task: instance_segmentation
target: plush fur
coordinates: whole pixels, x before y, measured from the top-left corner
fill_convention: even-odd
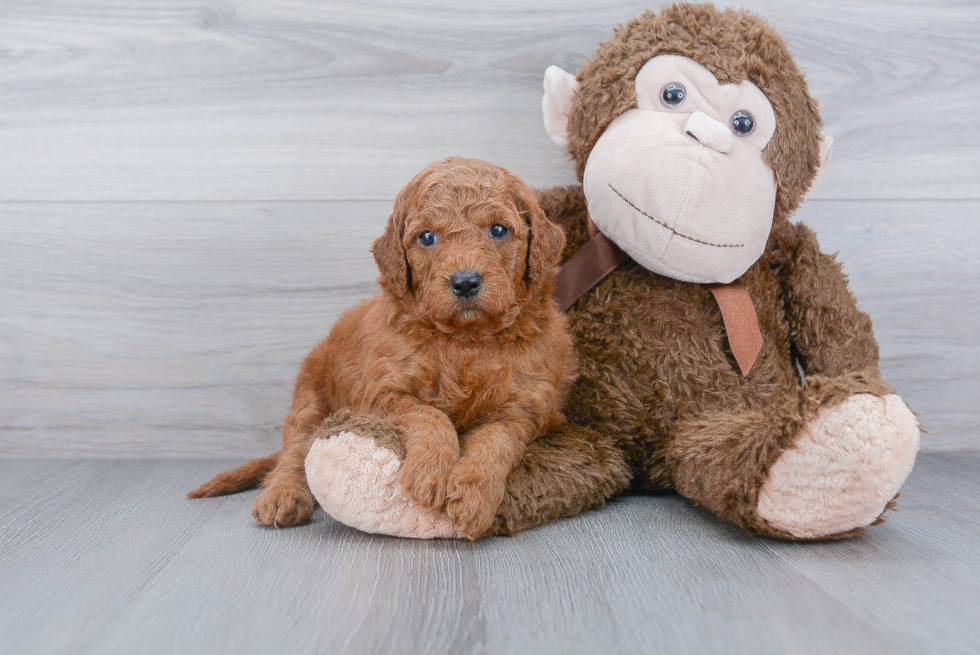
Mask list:
[[[482,161],[451,158],[433,165],[418,174],[398,196],[384,235],[377,240],[372,249],[381,273],[379,294],[343,314],[326,339],[305,358],[295,385],[293,406],[284,423],[282,452],[221,475],[190,494],[195,497],[238,491],[260,481],[265,488],[252,508],[259,523],[281,527],[307,522],[315,505],[303,471],[313,432],[332,414],[345,408],[386,420],[404,448],[405,458],[399,478],[409,498],[424,508],[445,509],[462,535],[477,537],[490,527],[502,498],[507,474],[520,460],[527,444],[562,422],[561,403],[575,375],[575,362],[565,320],[551,300],[551,283],[564,242],[563,234],[541,211],[531,190],[515,175]],[[472,298],[452,293],[451,276],[461,271],[477,271],[483,284]],[[508,228],[503,238],[493,238],[488,231],[495,224]],[[424,245],[418,238],[428,230],[438,237],[433,245]]]
[[[634,78],[644,62],[661,53],[693,57],[724,83],[751,80],[769,97],[777,120],[776,132],[762,154],[777,176],[777,198],[773,227],[765,253],[742,277],[757,310],[765,344],[749,377],[741,377],[726,342],[719,310],[705,288],[652,274],[632,262],[618,269],[571,309],[570,322],[582,364],[582,376],[570,395],[568,420],[615,437],[634,471],[633,487],[651,491],[676,490],[750,531],[785,538],[821,538],[862,526],[826,525],[827,530],[792,531],[768,522],[757,510],[759,492],[775,462],[800,439],[817,415],[862,393],[881,398],[891,390],[879,377],[877,347],[869,317],[859,309],[835,258],[822,253],[811,230],[786,220],[810,187],[818,167],[820,118],[803,78],[780,36],[763,20],[745,11],[719,11],[709,5],[678,5],[642,15],[615,32],[578,75],[579,89],[569,117],[569,150],[581,174],[591,149],[607,124],[635,104]],[[547,191],[538,198],[549,215],[568,229],[570,254],[586,241],[586,204],[580,186]],[[890,469],[887,487],[897,489],[907,474],[917,448],[918,431],[914,418],[903,405],[897,429],[884,419],[863,426],[883,442],[900,441],[905,458]],[[879,488],[881,482],[863,478],[858,468],[853,484]],[[796,359],[809,378],[800,386]]]
[[[809,189],[820,165],[820,119],[816,105],[782,38],[763,20],[747,12],[683,4],[644,14],[618,29],[581,70],[568,118],[568,149],[581,178],[591,149],[610,122],[636,105],[634,79],[644,63],[660,53],[691,57],[712,72],[721,83],[751,81],[768,96],[778,124],[762,155],[777,177],[777,196],[772,229],[762,257],[740,278],[755,305],[764,342],[752,371],[743,377],[731,353],[719,307],[706,287],[657,275],[631,261],[621,266],[572,306],[567,315],[582,369],[564,408],[568,421],[532,443],[511,475],[492,532],[509,534],[596,506],[627,489],[649,492],[676,491],[750,532],[786,539],[807,540],[852,536],[879,519],[912,467],[920,433],[914,416],[880,377],[878,348],[868,315],[859,310],[836,258],[822,252],[808,227],[787,220]],[[581,185],[540,191],[538,201],[549,217],[567,230],[566,259],[587,242],[587,208]]]

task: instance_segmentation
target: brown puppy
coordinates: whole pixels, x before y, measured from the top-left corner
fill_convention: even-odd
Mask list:
[[[527,444],[561,422],[560,406],[575,375],[576,364],[565,319],[551,299],[551,284],[564,243],[564,233],[544,216],[529,188],[515,175],[481,160],[450,158],[423,169],[398,195],[385,232],[371,248],[381,273],[379,294],[343,314],[330,333],[304,360],[295,387],[292,408],[284,423],[282,453],[250,462],[219,476],[189,495],[199,497],[235,492],[260,484],[265,487],[254,503],[253,514],[261,524],[283,527],[308,522],[315,504],[305,478],[304,463],[313,431],[330,414],[342,409],[384,417],[395,427],[406,451],[400,483],[418,504],[445,508],[462,534],[474,539],[489,529],[503,496],[507,475],[521,458]]]

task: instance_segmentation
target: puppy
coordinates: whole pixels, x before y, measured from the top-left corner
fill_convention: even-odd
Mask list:
[[[424,506],[444,508],[462,534],[474,539],[490,528],[504,494],[505,480],[531,441],[560,422],[562,400],[575,376],[576,363],[565,319],[551,299],[551,284],[564,243],[563,232],[546,218],[526,184],[508,171],[480,160],[450,158],[424,168],[398,195],[384,234],[371,247],[380,272],[380,293],[343,314],[328,336],[305,358],[295,385],[292,408],[284,423],[282,451],[222,474],[189,495],[193,497],[220,495],[260,485],[266,487],[254,502],[253,515],[261,524],[283,527],[308,522],[316,503],[305,480],[304,462],[314,430],[328,415],[341,409],[380,416],[392,424],[406,450],[399,481],[413,500]]]

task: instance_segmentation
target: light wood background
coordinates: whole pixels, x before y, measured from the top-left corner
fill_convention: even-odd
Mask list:
[[[575,182],[571,165],[545,135],[540,118],[541,76],[549,63],[575,71],[617,24],[642,11],[641,3],[572,0],[395,2],[242,1],[7,0],[0,5],[0,456],[246,457],[273,450],[299,361],[345,308],[371,293],[376,272],[366,248],[380,232],[396,191],[426,162],[449,155],[480,156],[506,166],[537,187]],[[816,229],[826,250],[840,252],[860,302],[876,322],[886,376],[921,415],[926,449],[980,449],[980,8],[973,2],[772,1],[746,3],[781,30],[804,69],[836,144],[832,166],[798,216]]]

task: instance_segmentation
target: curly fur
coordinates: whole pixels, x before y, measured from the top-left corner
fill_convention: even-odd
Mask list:
[[[379,268],[381,292],[342,315],[330,333],[304,360],[295,385],[293,407],[285,420],[282,452],[222,475],[191,494],[197,497],[242,490],[260,479],[265,489],[256,500],[252,511],[258,522],[279,527],[307,522],[315,505],[302,469],[314,430],[331,414],[343,410],[372,415],[390,424],[405,451],[401,482],[413,500],[427,507],[446,508],[463,534],[474,538],[489,528],[502,497],[507,473],[519,462],[527,444],[562,421],[561,402],[575,375],[575,362],[565,320],[551,300],[551,283],[564,242],[562,231],[545,217],[529,188],[515,175],[482,161],[451,158],[424,169],[399,193],[385,232],[372,247]],[[449,276],[462,269],[480,272],[484,282],[479,294],[463,300],[450,292]],[[510,230],[505,238],[495,241],[486,233],[492,224],[502,224]],[[370,431],[376,423],[353,424],[349,413],[327,419]],[[417,237],[428,229],[439,235],[435,246],[424,247]]]

